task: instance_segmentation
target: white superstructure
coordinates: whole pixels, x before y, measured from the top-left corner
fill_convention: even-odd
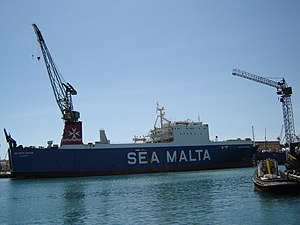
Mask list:
[[[171,122],[171,121],[165,118],[165,111],[164,106],[160,108],[157,104],[157,111],[158,113],[153,129],[151,129],[148,135],[144,136],[135,136],[133,139],[133,143],[127,143],[111,144],[110,140],[107,139],[105,132],[102,128],[100,131],[100,141],[96,141],[95,143],[90,143],[83,145],[65,145],[61,147],[65,149],[74,148],[94,149],[101,148],[133,148],[142,149],[146,147],[155,147],[178,146],[189,146],[212,145],[218,145],[222,146],[222,149],[227,149],[229,144],[246,144],[253,143],[249,137],[244,140],[238,138],[238,139],[223,141],[211,141],[209,138],[209,131],[208,124],[198,121],[197,122],[189,120]]]
[[[209,137],[209,132],[208,125],[201,122],[196,122],[189,120],[172,122],[165,118],[165,111],[164,106],[160,108],[157,104],[157,111],[160,113],[157,116],[154,127],[147,136],[138,137],[134,137],[133,140],[136,144],[137,142],[142,143],[167,143],[171,142],[175,144],[187,144],[185,143],[194,144],[207,144],[210,142]]]

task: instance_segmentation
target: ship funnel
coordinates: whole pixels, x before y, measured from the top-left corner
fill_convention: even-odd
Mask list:
[[[110,144],[110,140],[108,140],[106,136],[105,131],[106,130],[102,129],[100,131],[100,143],[103,144]]]
[[[67,121],[65,121],[65,125],[63,133],[63,136],[61,141],[61,145],[70,145],[83,144],[82,139],[82,122],[80,121],[73,122]]]

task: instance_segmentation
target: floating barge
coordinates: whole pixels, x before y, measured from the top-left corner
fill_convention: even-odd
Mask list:
[[[154,128],[152,128],[147,136],[133,138],[134,143],[122,144],[111,144],[107,138],[104,130],[100,130],[100,141],[94,143],[82,144],[82,130],[78,123],[66,123],[61,146],[53,145],[50,141],[46,148],[24,147],[18,144],[5,130],[6,138],[9,144],[9,157],[12,177],[21,178],[54,177],[93,176],[103,175],[126,174],[202,170],[246,167],[250,167],[253,165],[252,158],[257,148],[250,139],[242,140],[241,139],[226,141],[211,141],[209,138],[209,129],[208,124],[188,120],[172,122],[165,118],[164,108],[157,107],[158,114]]]
[[[82,138],[82,123],[79,119],[81,114],[73,109],[72,96],[78,93],[70,83],[65,82],[52,58],[44,39],[37,25],[32,24],[43,55],[44,60],[55,98],[61,112],[64,123],[64,129],[60,145],[54,145],[50,141],[46,147],[24,147],[20,145],[5,131],[6,139],[9,145],[9,151],[10,169],[12,177],[21,178],[51,177],[94,176],[102,175],[125,174],[183,171],[245,167],[252,166],[253,153],[256,152],[256,147],[251,139],[226,141],[210,141],[209,136],[209,129],[207,124],[188,120],[172,122],[165,118],[164,108],[157,107],[158,115],[153,129],[151,129],[148,135],[141,137],[134,137],[133,143],[121,144],[111,144],[107,138],[104,130],[100,130],[100,140],[93,143],[84,144]]]

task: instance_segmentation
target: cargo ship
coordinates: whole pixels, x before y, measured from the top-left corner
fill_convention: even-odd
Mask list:
[[[158,113],[154,127],[146,136],[134,137],[132,143],[122,144],[111,144],[107,138],[104,130],[100,130],[100,140],[93,143],[84,144],[82,140],[82,123],[79,119],[81,114],[73,109],[72,96],[78,94],[71,84],[65,82],[51,56],[44,39],[37,25],[32,24],[39,43],[56,101],[62,114],[64,122],[64,129],[60,145],[54,145],[51,140],[46,147],[28,147],[18,146],[15,140],[4,130],[9,147],[9,157],[11,176],[18,178],[54,177],[90,176],[105,175],[147,173],[182,171],[244,167],[252,166],[252,158],[256,148],[250,139],[244,140],[210,141],[208,125],[201,122],[196,122],[188,120],[172,122],[166,118],[164,108],[157,105]]]
[[[129,174],[162,172],[187,171],[244,167],[249,167],[253,165],[252,159],[257,146],[249,139],[241,140],[241,139],[222,141],[211,141],[209,137],[209,125],[202,122],[188,120],[171,122],[165,118],[165,112],[163,107],[157,107],[158,113],[154,127],[147,136],[135,136],[132,143],[122,144],[111,144],[107,138],[104,130],[100,130],[100,139],[98,142],[85,144],[82,143],[82,131],[77,123],[69,124],[65,128],[61,146],[54,145],[49,141],[47,147],[28,147],[18,146],[15,140],[5,131],[7,140],[9,144],[9,154],[10,166],[12,177],[22,178],[53,177],[91,176],[104,175]]]

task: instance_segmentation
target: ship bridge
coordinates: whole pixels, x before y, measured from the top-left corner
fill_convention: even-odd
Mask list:
[[[208,124],[204,124],[201,122],[188,121],[184,121],[182,122],[174,122],[170,124],[172,128],[173,140],[174,138],[174,143],[181,143],[200,144],[207,144],[210,142],[209,137],[209,131]]]

